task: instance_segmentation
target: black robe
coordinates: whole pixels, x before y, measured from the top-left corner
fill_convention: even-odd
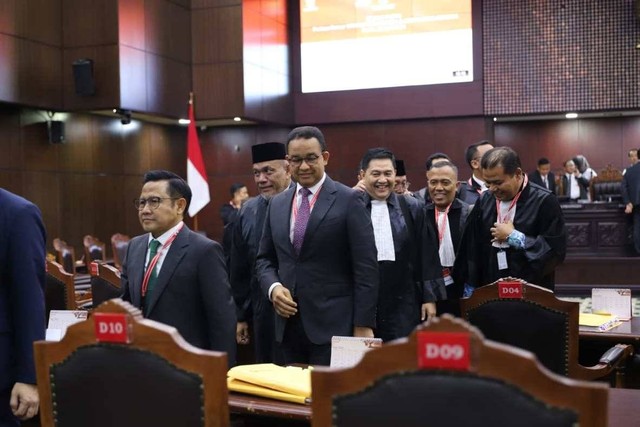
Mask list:
[[[244,203],[233,224],[230,260],[230,281],[236,305],[238,322],[251,322],[253,331],[252,337],[254,344],[256,359],[256,363],[266,363],[274,361],[275,338],[274,333],[274,310],[272,304],[261,291],[255,272],[255,261],[268,206],[268,200],[259,196],[248,200]]]
[[[437,240],[430,239],[431,245],[423,245],[424,233],[423,228],[424,218],[421,204],[412,197],[399,196],[393,192],[387,200],[391,224],[395,253],[395,261],[379,261],[380,282],[377,307],[376,336],[388,341],[409,335],[420,322],[421,303],[434,302],[445,297],[444,283],[441,279],[437,248]],[[371,198],[366,194],[367,209],[371,210]]]
[[[524,249],[505,248],[508,269],[498,270],[497,253],[500,249],[492,246],[490,229],[496,221],[497,216],[495,196],[490,192],[485,192],[478,201],[471,212],[464,230],[460,249],[454,267],[454,279],[475,287],[484,286],[506,276],[518,277],[531,283],[553,290],[555,283],[554,273],[556,267],[565,259],[567,238],[563,214],[557,199],[551,192],[531,182],[524,189],[516,204],[514,227],[526,236]]]

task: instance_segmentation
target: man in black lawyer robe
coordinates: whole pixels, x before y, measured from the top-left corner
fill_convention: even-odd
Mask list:
[[[478,201],[470,214],[463,234],[460,252],[456,257],[454,272],[456,279],[475,287],[484,286],[506,276],[517,277],[552,290],[555,284],[554,275],[555,269],[564,259],[566,252],[566,230],[562,211],[556,197],[549,191],[529,181],[522,169],[519,157],[515,151],[507,147],[497,147],[484,154],[481,163],[484,179],[489,189]]]

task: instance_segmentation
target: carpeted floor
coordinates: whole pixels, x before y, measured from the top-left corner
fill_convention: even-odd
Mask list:
[[[581,312],[586,313],[591,313],[591,297],[584,298],[576,297],[557,297],[560,299],[568,301],[576,302],[580,302],[580,308]],[[632,297],[632,314],[635,318],[635,316],[640,316],[640,298]]]

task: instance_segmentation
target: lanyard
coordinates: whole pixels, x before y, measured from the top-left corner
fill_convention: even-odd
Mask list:
[[[294,194],[292,205],[292,223],[295,224],[298,212],[298,205],[296,202],[297,198]],[[310,202],[309,211],[311,212],[316,202],[319,195],[320,191],[323,187],[321,185],[313,196]]]
[[[142,288],[141,292],[143,297],[146,295],[149,281],[152,273],[159,259],[162,254],[171,244],[176,238],[178,234],[181,230],[184,224],[183,222],[180,226],[161,248],[158,251],[152,260],[150,260],[143,279]]]
[[[480,186],[480,188],[475,189],[476,192],[481,195],[483,192],[482,186]],[[468,184],[470,188],[475,188],[473,187],[472,178],[469,178],[468,183]]]
[[[523,186],[512,200],[504,217],[501,217],[500,208],[500,201],[496,200],[497,220],[498,223],[502,223],[507,221],[510,213],[515,206],[522,192],[526,187],[528,183],[528,176],[524,173],[524,179]]]
[[[448,219],[448,214],[451,204],[447,206],[447,207],[443,213],[444,217],[441,226],[439,218],[440,214],[436,206],[435,210],[435,215],[436,225],[438,229],[439,244],[440,243],[441,244],[446,230]]]

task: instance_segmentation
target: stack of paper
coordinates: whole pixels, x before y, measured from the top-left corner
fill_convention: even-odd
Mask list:
[[[295,367],[283,367],[272,364],[255,364],[251,365],[241,365],[230,369],[228,373],[228,390],[271,398],[296,403],[309,403],[311,394],[311,380],[310,369]]]
[[[607,314],[605,315],[601,314],[587,313],[579,313],[579,325],[597,328],[600,331],[606,331],[620,324],[619,319],[615,316]]]

